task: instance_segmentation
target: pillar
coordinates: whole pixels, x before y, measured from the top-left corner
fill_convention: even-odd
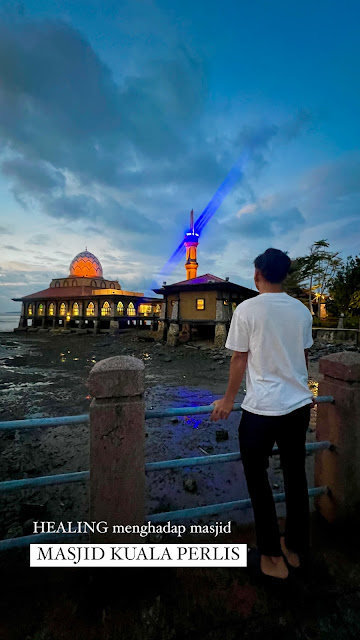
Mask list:
[[[117,331],[119,327],[118,326],[118,320],[116,319],[111,319],[110,322],[110,332],[111,334],[115,334]]]
[[[116,356],[98,362],[91,370],[89,380],[89,387],[92,398],[90,409],[90,521],[106,521],[110,529],[105,533],[94,533],[91,539],[93,543],[113,543],[139,541],[136,535],[120,535],[112,532],[113,525],[120,524],[126,525],[143,524],[145,516],[145,477],[144,444],[145,437],[144,422],[145,418],[144,389],[144,363],[139,359],[128,356]]]
[[[165,321],[159,319],[158,326],[156,333],[154,330],[154,339],[159,342],[163,341],[165,337],[165,330],[166,328]]]
[[[179,341],[183,342],[187,342],[190,340],[191,336],[191,331],[190,324],[188,323],[183,323],[181,329],[181,331],[179,335]]]
[[[177,346],[179,341],[179,324],[172,322],[171,322],[169,326],[168,332],[167,335],[167,344],[170,346]]]
[[[324,374],[324,379],[319,382],[319,395],[330,395],[334,397],[334,404],[317,404],[316,439],[320,441],[328,440],[335,445],[335,451],[325,450],[316,453],[315,472],[315,486],[328,486],[331,494],[318,497],[315,502],[317,508],[327,521],[340,523],[351,518],[359,513],[360,503],[360,354],[356,352],[342,352],[329,355],[320,359],[320,373]]]
[[[217,323],[215,326],[215,330],[214,345],[219,348],[223,348],[225,345],[226,340],[227,336],[227,331],[226,324],[224,323]]]
[[[33,312],[33,313],[31,317],[31,324],[32,328],[35,328],[36,326],[37,308],[37,303],[35,300],[33,303],[32,301],[33,308],[32,306]]]

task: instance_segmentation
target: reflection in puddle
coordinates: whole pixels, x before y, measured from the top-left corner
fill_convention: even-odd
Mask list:
[[[0,390],[0,393],[8,392],[9,390],[20,389],[27,389],[31,387],[41,387],[48,386],[54,384],[54,382],[50,381],[43,382],[41,381],[37,381],[39,382],[13,383],[4,383],[4,388]]]
[[[202,423],[203,421],[202,419],[195,416],[184,416],[183,419],[188,425],[195,429],[199,427]]]
[[[308,385],[310,390],[316,398],[318,395],[318,388],[319,384],[318,382],[311,379],[308,381]]]

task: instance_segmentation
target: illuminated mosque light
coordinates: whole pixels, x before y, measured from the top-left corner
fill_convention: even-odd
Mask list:
[[[199,238],[202,231],[219,208],[226,197],[233,188],[238,180],[242,177],[244,166],[248,158],[248,152],[244,151],[219,187],[210,201],[188,232],[185,233],[185,236],[195,236]],[[161,280],[173,271],[181,257],[185,249],[185,241],[183,240],[166,263],[160,273],[158,280]]]

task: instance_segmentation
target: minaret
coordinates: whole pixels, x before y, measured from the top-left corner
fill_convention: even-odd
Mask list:
[[[185,267],[187,275],[187,280],[191,279],[196,278],[198,265],[197,260],[197,248],[198,244],[199,234],[194,231],[194,215],[193,210],[191,210],[190,217],[190,231],[185,234],[184,244],[186,248],[186,260]]]

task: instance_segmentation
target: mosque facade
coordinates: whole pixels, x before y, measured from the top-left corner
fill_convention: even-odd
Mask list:
[[[52,279],[48,288],[13,300],[22,302],[21,314],[17,331],[36,331],[65,332],[69,331],[81,333],[96,332],[114,332],[124,327],[133,326],[144,327],[148,324],[157,329],[157,321],[160,316],[162,300],[158,298],[146,297],[143,293],[123,290],[118,280],[108,280],[104,278],[101,264],[97,257],[86,250],[75,256],[71,263],[69,276]]]

